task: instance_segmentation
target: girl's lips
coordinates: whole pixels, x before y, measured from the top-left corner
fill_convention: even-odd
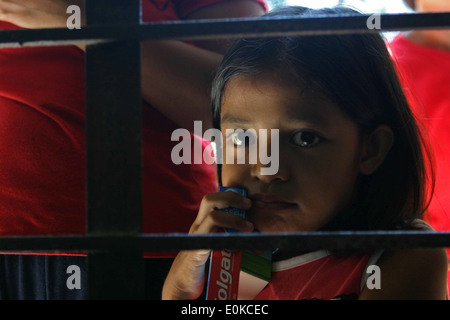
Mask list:
[[[256,209],[265,209],[278,210],[291,209],[295,207],[296,205],[292,203],[284,202],[270,202],[254,201],[253,203],[253,207]]]
[[[248,197],[251,198],[253,202],[253,207],[256,209],[267,209],[276,210],[291,209],[297,206],[296,205],[296,204],[288,201],[284,199],[273,195],[267,194],[256,194]]]

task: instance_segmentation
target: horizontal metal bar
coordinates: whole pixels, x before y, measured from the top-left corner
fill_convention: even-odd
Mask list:
[[[37,29],[29,30],[25,29],[0,31],[0,47],[42,46],[59,45],[65,45],[73,43],[81,43],[90,44],[107,41],[126,40],[139,40],[137,41],[164,39],[209,39],[247,37],[264,37],[288,35],[292,36],[332,34],[366,33],[409,30],[414,29],[442,29],[450,27],[450,12],[439,13],[420,13],[380,14],[380,29],[368,29],[367,20],[371,15],[356,16],[352,15],[333,15],[309,18],[244,18],[178,21],[138,24],[121,24],[93,25],[78,29],[71,30],[63,28],[59,29]]]
[[[316,250],[320,249],[339,250],[371,250],[383,248],[436,247],[450,247],[450,232],[395,231],[345,232],[312,232],[261,234],[216,234],[192,235],[176,233],[168,234],[144,234],[135,236],[123,235],[83,235],[0,237],[0,251],[65,251],[99,251],[110,250],[114,251],[139,250],[155,251],[178,250],[207,249],[240,249],[244,250],[273,249],[280,248],[298,250]]]

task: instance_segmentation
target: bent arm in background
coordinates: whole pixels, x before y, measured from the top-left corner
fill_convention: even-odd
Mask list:
[[[195,46],[177,40],[168,40],[166,41],[147,41],[142,44],[142,93],[145,100],[167,117],[182,127],[192,131],[194,120],[202,120],[204,131],[212,127],[212,115],[210,105],[210,86],[214,72],[222,58],[222,54],[226,51],[227,41],[198,41]],[[212,19],[253,16],[261,16],[264,12],[263,8],[258,2],[251,0],[232,0],[211,5],[198,10],[189,15],[186,19]]]

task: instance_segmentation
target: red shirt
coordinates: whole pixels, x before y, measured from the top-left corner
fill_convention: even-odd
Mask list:
[[[85,146],[84,53],[74,45],[53,47],[33,47],[0,49],[0,149],[2,153],[0,160],[0,235],[40,235],[85,234]],[[144,155],[143,182],[143,229],[145,233],[187,232],[196,216],[200,201],[205,194],[217,191],[216,166],[207,164],[175,165],[171,159],[171,150],[178,142],[171,142],[171,134],[178,126],[149,105],[143,104],[143,151]],[[143,21],[177,20],[200,8],[223,0],[143,0]],[[0,22],[0,29],[17,29],[13,24]],[[201,139],[192,134],[192,139]]]
[[[381,288],[382,269],[377,264],[385,249],[381,249],[370,254],[350,255],[335,255],[326,250],[320,250],[308,253],[288,259],[274,262],[272,266],[272,274],[270,282],[255,298],[255,300],[309,300],[313,299],[330,300],[358,299],[363,289],[367,286],[368,290],[376,290]],[[417,219],[410,224],[410,230],[434,231],[429,224],[421,220]]]
[[[413,111],[422,124],[434,154],[434,168],[436,177],[435,191],[424,219],[437,231],[450,231],[450,118],[448,114],[450,107],[450,52],[413,43],[402,35],[398,35],[389,45],[393,56],[397,64],[398,70],[404,90]],[[448,276],[448,285],[450,288],[450,270]],[[450,257],[450,247],[446,251]]]
[[[374,255],[372,260],[370,255],[359,255],[347,257],[339,257],[331,254],[325,250],[320,250],[273,263],[272,268],[272,278],[268,285],[255,298],[255,300],[306,300],[317,299],[321,300],[340,299],[357,299],[366,282],[367,276],[371,275],[373,271],[367,269],[369,265],[376,264],[376,260],[379,255]]]
[[[430,205],[428,214],[425,218],[436,231],[450,231],[450,118],[448,114],[450,107],[450,52],[420,45],[412,42],[400,34],[389,45],[394,59],[397,63],[398,70],[404,90],[413,111],[422,124],[434,154],[436,179],[435,192]]]

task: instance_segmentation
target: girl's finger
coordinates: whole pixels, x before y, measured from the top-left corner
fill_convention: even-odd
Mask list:
[[[206,194],[203,198],[200,207],[199,212],[199,216],[204,217],[210,212],[214,210],[224,209],[229,207],[233,207],[246,210],[250,208],[252,204],[251,200],[240,195],[234,192],[219,192],[215,193]]]
[[[206,233],[212,233],[220,231],[220,229],[225,228],[229,228],[234,229],[240,232],[251,232],[255,229],[252,223],[236,215],[221,211],[217,210],[212,210],[195,228],[191,229],[191,233],[203,234]]]
[[[201,202],[198,214],[193,224],[192,224],[190,232],[196,231],[203,221],[212,211],[232,207],[243,209],[245,210],[251,207],[251,200],[244,197],[236,193],[232,192],[218,192],[214,193],[206,194],[203,198]],[[216,232],[218,228],[212,228],[210,232]]]

